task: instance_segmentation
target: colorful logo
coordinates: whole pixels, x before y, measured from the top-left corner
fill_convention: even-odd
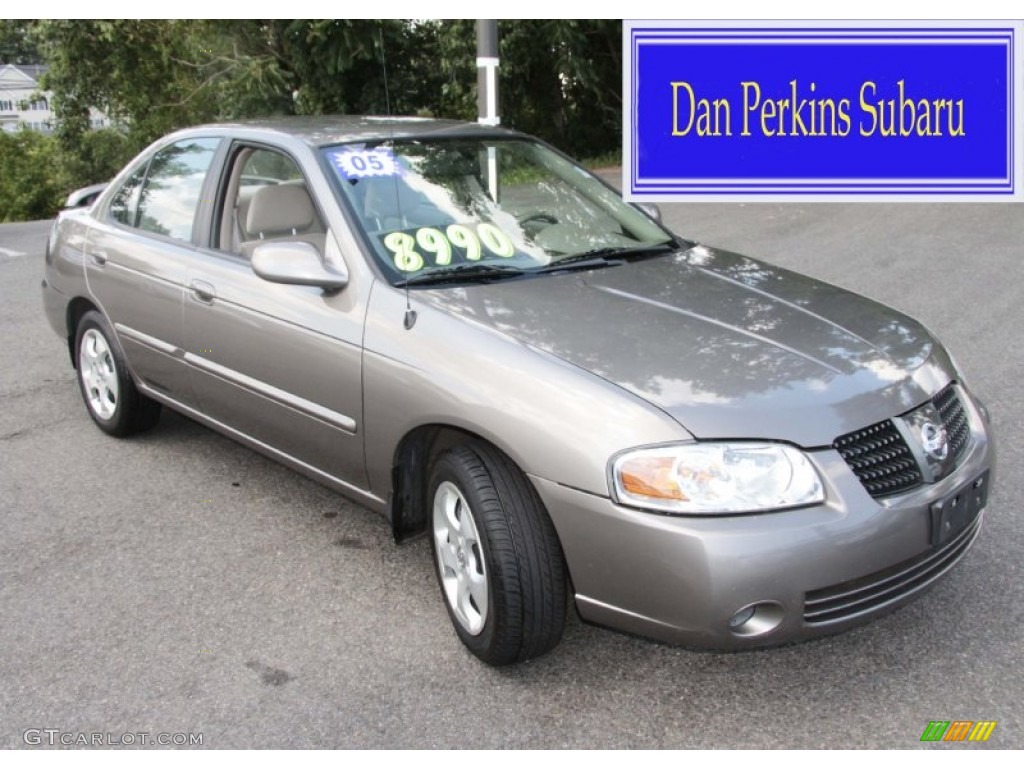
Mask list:
[[[919,740],[932,742],[937,741],[974,741],[983,742],[988,740],[997,725],[997,721],[930,721]]]

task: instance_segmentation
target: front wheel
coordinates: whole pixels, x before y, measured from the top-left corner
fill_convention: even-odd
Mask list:
[[[109,323],[101,313],[89,310],[82,318],[76,330],[75,349],[78,379],[83,398],[92,419],[103,431],[116,436],[125,436],[148,429],[156,424],[160,413],[160,405],[141,394],[134,385]]]
[[[559,642],[564,628],[567,607],[566,578],[563,554],[552,523],[529,480],[508,458],[487,444],[473,443],[453,447],[440,455],[432,468],[430,484],[432,549],[444,602],[457,634],[468,649],[485,662],[497,666],[523,661],[546,653]]]

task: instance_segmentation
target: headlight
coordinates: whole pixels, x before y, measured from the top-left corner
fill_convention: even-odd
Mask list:
[[[766,443],[692,443],[628,451],[613,458],[611,469],[613,492],[618,502],[625,505],[666,512],[697,514],[732,513],[770,510],[818,503],[824,500],[823,486],[816,470],[802,451],[786,445]]]

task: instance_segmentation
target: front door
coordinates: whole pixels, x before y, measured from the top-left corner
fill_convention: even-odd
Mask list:
[[[270,240],[298,239],[314,244],[322,254],[330,237],[294,161],[272,150],[241,147],[231,156],[225,177],[219,225],[211,246],[192,261],[183,310],[186,356],[200,409],[208,416],[277,453],[360,490],[367,487],[363,461],[361,368],[364,303],[354,287],[330,295],[315,287],[273,284],[256,276],[248,260],[256,244]]]

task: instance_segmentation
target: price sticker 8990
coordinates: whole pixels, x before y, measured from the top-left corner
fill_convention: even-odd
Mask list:
[[[490,223],[481,223],[474,227],[460,224],[448,225],[444,230],[433,227],[422,227],[412,231],[396,231],[383,236],[383,244],[391,253],[396,268],[404,272],[414,272],[424,268],[427,264],[423,254],[431,254],[434,267],[450,265],[454,256],[466,261],[478,261],[485,256],[509,258],[516,254],[516,249],[510,238],[498,227]]]

